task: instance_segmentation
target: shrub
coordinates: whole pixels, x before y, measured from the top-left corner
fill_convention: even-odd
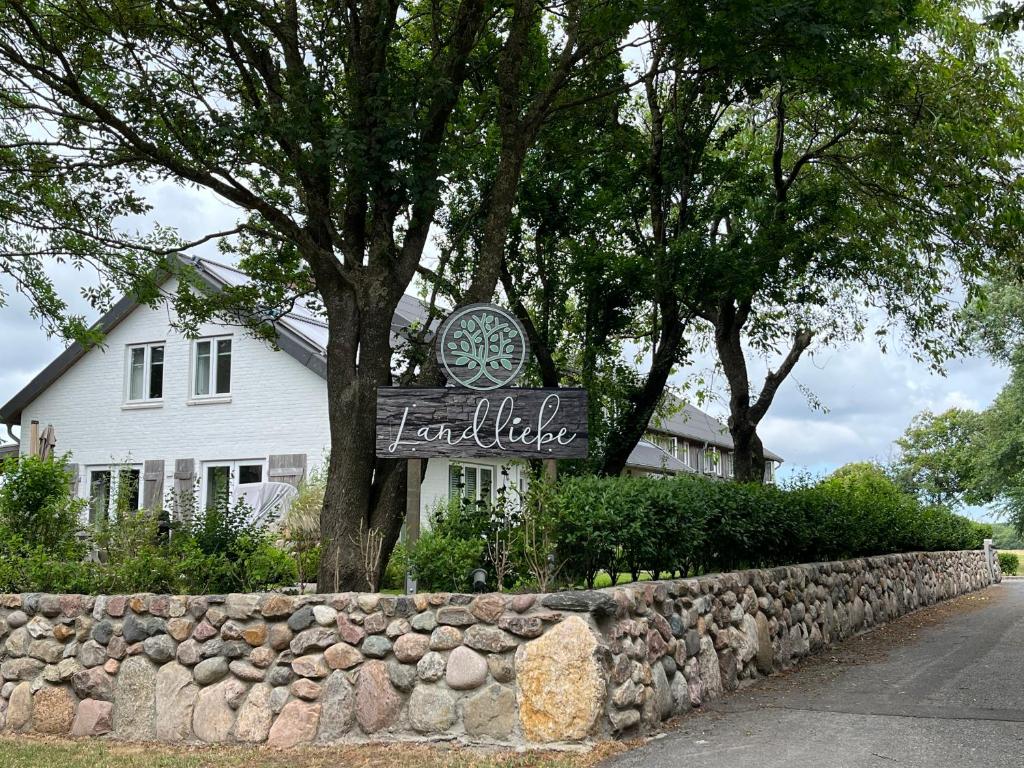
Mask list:
[[[71,497],[70,491],[71,473],[67,470],[67,456],[45,458],[26,456],[10,457],[3,462],[2,472],[4,481],[0,488],[0,527],[17,534],[22,542],[29,547],[44,546],[61,546],[74,539],[79,527],[79,516],[86,502]]]
[[[998,552],[998,558],[1001,571],[1006,575],[1017,575],[1019,568],[1019,558],[1017,554],[1010,552]]]

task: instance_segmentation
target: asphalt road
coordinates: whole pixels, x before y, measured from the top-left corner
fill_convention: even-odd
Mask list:
[[[1024,580],[1009,580],[994,588],[916,613],[837,647],[794,671],[754,683],[670,725],[663,736],[603,764],[603,768],[839,768],[872,766],[946,768],[1024,766]]]

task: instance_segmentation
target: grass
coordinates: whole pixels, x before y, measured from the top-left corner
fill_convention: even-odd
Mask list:
[[[102,740],[75,740],[20,736],[16,737],[0,737],[0,765],[4,768],[156,768],[368,768],[372,766],[400,766],[404,768],[590,768],[621,746],[609,743],[587,751],[561,752],[540,751],[518,752],[416,744],[380,745],[349,745],[276,751],[263,748],[229,747],[167,747],[155,745],[126,744]]]

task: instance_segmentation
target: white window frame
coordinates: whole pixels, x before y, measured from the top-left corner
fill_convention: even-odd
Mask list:
[[[166,383],[166,345],[164,341],[126,345],[125,368],[124,403],[128,405],[158,405],[163,403],[163,390]],[[144,350],[143,365],[142,398],[131,398],[132,370],[132,359],[134,351],[140,349]],[[149,397],[152,372],[152,355],[153,349],[162,349],[163,355],[161,362],[162,374],[161,395],[158,399]]]
[[[732,451],[727,452],[722,452],[722,460],[725,465],[725,476],[729,478],[735,477],[734,459],[734,455]]]
[[[477,473],[477,480],[475,490],[475,498],[469,500],[475,502],[482,501],[481,496],[480,470],[485,470],[491,472],[491,480],[490,499],[487,500],[489,504],[493,505],[496,499],[497,487],[499,481],[500,467],[493,465],[469,462],[451,461],[449,465],[449,496],[450,494],[450,472],[457,467],[460,469],[461,477],[461,484],[464,488],[466,484],[465,475],[467,469],[475,469]]]
[[[195,402],[226,401],[230,400],[235,377],[234,357],[236,349],[233,335],[220,335],[199,338],[192,341],[190,356],[190,381],[189,386],[190,400]],[[229,386],[226,392],[217,392],[218,379],[217,368],[217,352],[218,342],[227,340],[231,342],[231,349],[229,354],[231,370]],[[199,344],[209,343],[210,347],[210,361],[208,382],[208,393],[200,395],[197,391],[197,384],[199,349]]]
[[[713,446],[705,446],[703,453],[703,473],[708,474],[721,476],[722,472],[720,454],[718,448]]]
[[[100,465],[87,465],[84,469],[84,498],[87,504],[83,512],[86,523],[89,523],[89,518],[92,511],[92,497],[93,473],[110,472],[110,484],[107,502],[107,507],[102,518],[104,520],[109,520],[112,512],[114,511],[120,488],[121,474],[125,472],[134,472],[138,473],[137,502],[136,511],[141,510],[143,501],[143,466],[139,464],[124,463],[126,464]],[[94,524],[101,521],[97,519],[90,524]]]
[[[227,467],[229,472],[229,487],[228,500],[229,504],[234,504],[238,497],[239,486],[248,484],[239,482],[240,470],[242,466],[259,466],[261,470],[261,483],[268,482],[268,459],[252,458],[254,459],[214,460],[201,462],[200,490],[201,504],[201,509],[208,509],[209,493],[208,472],[210,468],[219,467]]]

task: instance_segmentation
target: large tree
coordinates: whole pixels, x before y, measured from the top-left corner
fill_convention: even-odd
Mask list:
[[[250,285],[213,296],[200,295],[186,273],[177,303],[186,325],[225,312],[267,332],[266,322],[304,296],[321,303],[328,326],[327,382],[332,449],[321,525],[324,547],[319,583],[322,589],[355,588],[366,578],[355,542],[370,530],[385,538],[385,556],[398,536],[404,508],[405,464],[374,458],[375,389],[392,381],[391,317],[419,268],[450,174],[460,170],[466,146],[483,126],[496,133],[488,184],[480,190],[486,225],[482,245],[460,300],[488,300],[494,292],[524,156],[564,92],[596,60],[618,56],[618,41],[631,24],[630,5],[582,0],[551,3],[519,0],[498,5],[487,0],[338,2],[183,0],[140,2],[12,0],[0,6],[0,153],[5,183],[0,188],[5,227],[2,250],[43,257],[94,259],[112,273],[148,274],[169,255],[215,239],[252,276]],[[125,231],[123,216],[151,212],[144,185],[157,179],[206,189],[238,208],[237,226],[186,244],[159,227],[141,236]]]
[[[806,351],[862,338],[873,319],[882,318],[873,330],[884,346],[896,335],[909,352],[937,366],[966,344],[956,309],[994,263],[1020,258],[1021,109],[1018,50],[972,18],[967,4],[880,0],[869,5],[772,4],[685,5],[687,13],[657,5],[651,12],[651,41],[636,112],[623,116],[641,143],[624,150],[645,160],[634,164],[637,183],[617,186],[625,197],[643,192],[643,211],[613,199],[622,219],[617,240],[631,254],[630,309],[625,313],[652,362],[630,386],[605,455],[604,471],[617,472],[647,425],[672,370],[702,338],[691,333],[697,318],[726,378],[737,478],[761,481],[765,457],[757,429],[781,387]],[[586,307],[591,293],[606,316],[614,308],[614,259],[595,259],[574,241],[561,249],[562,273],[599,278],[599,287],[583,286],[570,296],[573,307]],[[541,326],[552,302],[532,289],[541,270],[519,267]],[[619,352],[613,324],[591,341],[598,351]],[[756,387],[750,373],[750,356],[768,360],[768,374]],[[532,259],[549,240],[539,223],[533,230]]]

